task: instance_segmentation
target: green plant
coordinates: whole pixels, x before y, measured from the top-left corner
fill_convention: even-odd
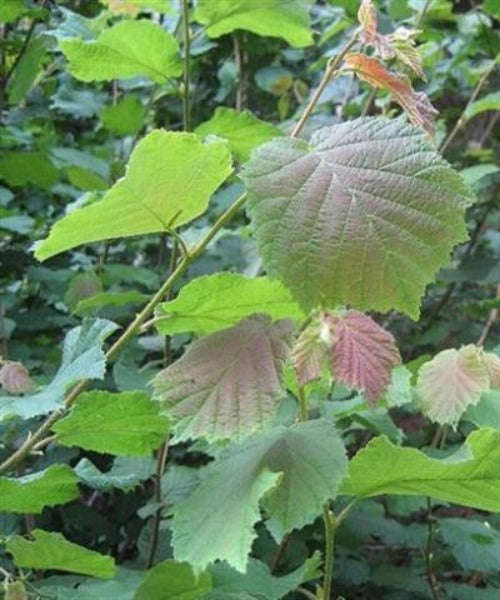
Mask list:
[[[9,188],[1,188],[6,231],[38,238],[33,255],[54,269],[31,265],[24,285],[8,280],[2,327],[7,331],[11,312],[20,324],[28,306],[34,321],[49,318],[49,329],[37,329],[35,353],[5,333],[0,381],[7,394],[0,398],[2,447],[0,512],[24,516],[24,524],[8,516],[2,530],[5,598],[214,599],[282,598],[288,594],[323,599],[351,593],[348,580],[335,581],[335,554],[351,574],[367,566],[352,555],[352,523],[364,519],[376,533],[385,521],[397,540],[402,498],[419,516],[406,540],[423,549],[424,577],[408,573],[412,597],[460,593],[434,569],[435,506],[449,503],[496,514],[500,510],[498,389],[500,382],[498,348],[484,348],[498,309],[498,296],[478,300],[480,332],[445,349],[411,353],[397,347],[395,338],[371,311],[419,317],[423,295],[458,243],[467,242],[466,209],[475,210],[477,182],[499,171],[481,159],[463,176],[441,157],[434,141],[437,112],[424,91],[416,91],[409,77],[425,78],[416,26],[381,34],[373,2],[343,3],[338,19],[319,2],[312,14],[323,30],[323,43],[341,34],[345,39],[315,58],[324,73],[313,90],[297,75],[275,63],[258,71],[263,99],[282,123],[281,129],[244,110],[254,45],[261,35],[284,39],[303,61],[311,44],[310,1],[292,0],[285,5],[267,0],[184,0],[176,6],[161,0],[91,3],[88,15],[10,0],[0,10],[3,21],[1,103],[6,107],[0,175],[37,217],[48,191],[76,201],[47,231],[45,220],[15,213]],[[476,567],[455,548],[464,529],[472,544],[499,547],[497,522],[443,518],[443,544],[466,570]],[[495,93],[476,100],[498,63],[492,56],[479,73],[464,111],[440,145],[450,147],[468,119],[499,106]],[[341,78],[348,84],[337,122],[308,130],[328,88]],[[418,12],[400,15],[419,27],[429,15],[446,20],[449,2],[425,3]],[[64,125],[43,123],[49,97],[53,108],[83,121],[64,139]],[[425,339],[454,290],[449,287],[425,317],[419,333]],[[44,370],[55,329],[66,331],[59,367]],[[218,72],[218,90],[206,75],[230,40],[235,62],[224,62]],[[398,420],[422,423],[424,436],[404,445]],[[15,106],[36,112],[26,136],[16,120]],[[211,114],[203,105],[220,103],[232,85],[238,111],[220,106]],[[375,590],[399,589],[382,571],[371,580]],[[490,216],[494,200],[487,193],[474,241]],[[253,255],[244,274],[231,254],[233,238],[240,254]],[[382,115],[370,116],[374,89],[381,90]],[[96,501],[105,505],[96,532],[90,526]],[[47,377],[38,388],[24,362]],[[127,556],[125,539],[140,549],[136,557]],[[350,89],[367,82],[350,106]],[[461,592],[479,589],[464,578]],[[281,571],[287,553],[293,555],[285,574]],[[79,247],[99,243],[87,256]],[[398,339],[411,325],[409,319],[398,330]],[[406,114],[394,116],[393,100]],[[121,513],[112,532],[112,511]],[[39,22],[48,26],[36,36]]]

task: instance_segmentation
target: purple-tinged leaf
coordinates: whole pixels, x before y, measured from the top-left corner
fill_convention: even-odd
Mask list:
[[[35,385],[30,377],[27,369],[22,363],[13,361],[5,361],[0,369],[0,385],[8,394],[24,394],[34,389]]]
[[[357,309],[386,311],[395,308],[418,318],[420,297],[438,269],[448,263],[450,252],[454,245],[465,239],[464,212],[466,206],[474,201],[474,195],[463,179],[438,155],[423,132],[399,119],[363,118],[321,129],[314,134],[309,143],[299,139],[276,139],[255,150],[244,171],[244,177],[249,193],[248,209],[268,275],[281,279],[306,310],[322,305],[328,307],[348,304]]]
[[[488,390],[490,386],[490,379],[481,354],[481,349],[471,344],[458,349],[448,349],[439,353],[430,361],[423,364],[419,371],[416,388],[422,411],[432,420],[442,424],[456,425],[467,407],[478,403],[482,393]]]
[[[393,336],[369,317],[357,311],[349,310],[340,315],[325,314],[324,319],[329,325],[332,336],[332,343],[330,347],[332,370],[335,379],[349,387],[363,392],[369,403],[375,403],[387,388],[391,380],[392,369],[400,362],[400,356]]]
[[[175,428],[177,439],[182,440],[202,437],[210,441],[243,436],[266,426],[274,415],[284,394],[281,379],[284,363],[288,356],[293,323],[287,319],[272,323],[269,317],[256,315],[242,321],[237,325],[205,337],[191,344],[186,353],[175,363],[159,373],[155,379],[156,395],[166,408],[170,417],[176,422]]]
[[[297,379],[300,385],[304,385],[320,377],[323,365],[326,364],[328,357],[328,347],[321,335],[321,324],[315,320],[312,324],[308,325],[300,334],[295,343],[292,352],[292,361],[297,375]]]

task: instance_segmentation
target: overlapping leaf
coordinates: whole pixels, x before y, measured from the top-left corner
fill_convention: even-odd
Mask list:
[[[260,145],[273,138],[281,135],[281,131],[275,126],[257,118],[249,111],[239,112],[231,108],[219,107],[211,119],[198,126],[195,131],[202,138],[208,135],[216,135],[228,140],[231,149],[239,162],[243,162],[249,158],[252,149]]]
[[[167,560],[156,565],[155,567],[148,571],[146,577],[137,590],[134,600],[197,600],[204,597],[204,595],[212,589],[212,583],[210,575],[206,572],[198,575],[194,573],[192,567],[186,563],[179,563],[172,560]]]
[[[319,304],[330,306],[349,304],[361,310],[373,309],[383,311],[396,308],[417,318],[420,298],[438,268],[447,264],[452,247],[467,237],[463,218],[465,207],[474,201],[473,193],[461,178],[432,148],[422,131],[397,119],[362,118],[322,129],[315,133],[308,144],[301,140],[276,139],[254,151],[252,158],[246,165],[243,176],[249,190],[249,211],[266,268],[271,276],[280,278],[307,310]]]
[[[424,92],[417,92],[412,88],[410,80],[406,76],[389,71],[378,59],[357,52],[348,54],[345,58],[346,64],[355,71],[358,76],[375,87],[386,89],[391,93],[394,99],[405,111],[411,121],[431,135],[434,135],[436,110],[432,105]]]
[[[312,33],[310,27],[309,9],[311,4],[310,0],[199,0],[195,14],[197,21],[206,26],[208,35],[215,38],[239,29],[249,30],[259,35],[277,37],[284,39],[292,45],[300,47],[312,44]]]
[[[137,391],[118,393],[112,393],[104,391],[91,391],[80,396],[69,415],[55,424],[53,428],[57,435],[58,442],[67,446],[77,446],[89,450],[126,456],[135,456],[150,455],[153,450],[159,447],[166,437],[168,429],[168,419],[158,414],[158,407],[145,393]]]
[[[330,329],[332,337],[330,351],[333,374],[336,380],[351,388],[363,391],[368,401],[372,403],[376,402],[387,388],[391,380],[392,369],[401,361],[393,336],[369,317],[357,311],[349,310],[340,315],[330,314],[325,317]]]
[[[103,31],[96,41],[85,41],[78,38],[60,40],[61,49],[69,61],[68,71],[78,79],[84,81],[108,81],[113,79],[146,76],[156,83],[165,83],[169,77],[178,76],[182,71],[178,44],[174,36],[155,23],[149,20],[140,20],[136,21],[122,21]]]
[[[231,160],[229,151],[222,140],[204,144],[193,134],[155,130],[142,139],[133,151],[125,177],[117,182],[107,193],[102,200],[76,210],[64,217],[54,225],[48,237],[37,245],[35,256],[41,261],[63,251],[84,243],[127,236],[166,231],[188,222],[203,213],[207,206],[211,195],[231,172]]]
[[[481,349],[473,345],[467,345],[458,350],[454,349],[445,350],[436,355],[432,360],[423,364],[419,371],[416,389],[422,410],[431,420],[444,424],[455,425],[468,406],[477,404],[481,398],[481,394],[489,389],[490,383],[488,371],[483,361]]]
[[[60,367],[51,383],[44,390],[29,396],[10,396],[0,397],[0,420],[16,416],[26,419],[45,414],[60,407],[67,389],[72,385],[82,379],[102,379],[105,372],[105,356],[101,347],[103,342],[118,327],[113,323],[103,319],[85,321],[81,326],[74,328],[68,332],[64,340],[62,361]]]
[[[294,323],[284,320],[274,323],[266,316],[255,316],[244,320],[238,325],[203,338],[193,343],[179,360],[159,374],[155,380],[156,394],[176,422],[175,429],[178,440],[201,437],[211,440],[242,436],[265,426],[276,412],[284,393],[281,383],[282,370],[289,351],[289,340]]]
[[[246,571],[247,558],[254,536],[253,525],[259,518],[259,502],[265,495],[266,511],[270,516],[268,527],[279,540],[285,532],[311,522],[321,513],[323,504],[329,499],[335,497],[341,481],[347,472],[347,463],[342,441],[331,423],[323,420],[315,420],[296,424],[287,429],[282,427],[271,430],[263,435],[253,436],[242,443],[233,445],[209,467],[200,485],[176,509],[173,522],[173,538],[174,554],[178,560],[187,561],[197,568],[202,569],[215,560],[225,560],[239,571]]]
[[[156,326],[159,332],[166,335],[185,332],[200,334],[207,334],[234,325],[244,318],[256,313],[264,313],[275,319],[283,318],[302,319],[305,315],[293,299],[289,291],[280,282],[263,277],[251,278],[235,273],[217,273],[212,275],[204,276],[193,280],[183,287],[175,299],[160,305],[157,311]]]
[[[33,542],[18,535],[13,536],[6,542],[6,549],[11,554],[17,567],[37,569],[52,569],[104,578],[113,578],[116,569],[113,557],[103,555],[68,541],[61,534],[49,532],[39,529],[35,529],[30,532]]]
[[[403,495],[423,495],[443,501],[495,512],[500,511],[500,471],[498,467],[500,459],[500,432],[486,429],[475,431],[469,435],[465,445],[455,454],[444,460],[433,459],[417,449],[395,446],[384,436],[377,437],[358,453],[350,463],[350,477],[342,484],[341,493],[361,497],[369,497],[386,494]]]

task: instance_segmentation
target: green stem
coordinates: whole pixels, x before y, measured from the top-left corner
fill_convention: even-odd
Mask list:
[[[325,530],[325,557],[324,570],[323,593],[323,600],[329,600],[331,595],[331,589],[333,577],[334,561],[335,536],[336,530],[336,519],[334,513],[329,508],[327,504],[324,507],[323,515]]]
[[[304,387],[300,385],[298,386],[299,406],[300,410],[299,415],[299,421],[308,421],[308,412],[307,401]]]
[[[324,74],[320,82],[299,120],[293,129],[290,135],[291,139],[297,137],[302,130],[307,120],[313,111],[319,100],[325,88],[334,75],[345,56],[349,51],[358,41],[358,32],[357,30],[353,36],[333,59],[329,61]]]
[[[184,76],[183,81],[184,85],[183,102],[183,113],[184,131],[191,131],[191,118],[190,95],[190,51],[191,35],[189,25],[189,0],[183,0],[183,13],[184,49]]]

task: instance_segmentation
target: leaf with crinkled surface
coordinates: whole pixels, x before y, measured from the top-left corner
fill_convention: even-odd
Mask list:
[[[39,569],[52,569],[104,578],[112,578],[116,571],[115,562],[112,557],[103,555],[66,540],[61,534],[49,532],[39,529],[35,529],[30,532],[32,540],[28,540],[18,535],[12,536],[6,543],[7,552],[13,555],[14,562],[17,567]]]
[[[458,350],[454,349],[445,350],[436,355],[432,360],[423,364],[419,371],[416,387],[416,391],[422,411],[432,420],[442,424],[456,425],[467,407],[478,403],[482,393],[488,390],[490,386],[488,371],[482,360],[481,349],[472,344],[463,347]]]
[[[272,323],[269,317],[258,315],[243,320],[240,324],[205,337],[191,344],[185,354],[175,363],[159,373],[154,381],[156,395],[174,422],[174,428],[178,441],[202,437],[210,441],[243,436],[266,426],[275,414],[284,395],[281,379],[284,364],[289,352],[289,345],[293,323],[287,320]]]
[[[321,336],[321,324],[316,319],[302,331],[295,342],[292,353],[292,360],[299,384],[304,385],[320,377],[323,366],[328,362],[328,345]]]
[[[488,429],[476,430],[469,435],[464,445],[454,454],[443,460],[435,459],[414,448],[394,446],[384,435],[373,439],[350,462],[349,477],[341,487],[340,493],[363,498],[387,494],[398,495],[423,495],[443,501],[495,512],[500,511],[500,432]]]
[[[424,92],[417,92],[412,88],[410,80],[404,75],[390,72],[378,59],[356,52],[348,54],[345,58],[346,64],[355,71],[359,77],[375,87],[389,90],[393,97],[405,111],[411,121],[431,135],[434,135],[435,123],[435,118],[438,113],[432,105]]]
[[[18,513],[40,513],[47,506],[54,506],[68,502],[76,498],[79,494],[76,476],[68,465],[52,465],[45,470],[15,478],[5,477],[0,477],[0,511]]]
[[[311,45],[313,41],[310,23],[309,11],[311,4],[311,0],[200,0],[197,5],[195,16],[196,20],[206,26],[206,30],[209,37],[216,38],[239,29],[248,30],[258,35],[276,37],[284,39],[293,46],[299,47]]]
[[[485,365],[490,381],[491,387],[496,388],[500,388],[500,357],[495,354],[491,352],[485,352],[482,356],[483,364]]]
[[[451,248],[467,238],[464,222],[465,207],[474,201],[474,195],[465,182],[432,148],[423,132],[399,119],[362,118],[322,129],[315,133],[308,144],[298,139],[276,139],[255,150],[250,161],[244,167],[243,178],[249,191],[248,209],[265,266],[270,276],[280,278],[307,311],[320,304],[332,307],[348,303],[356,309],[385,311],[395,308],[418,318],[420,297],[438,269],[448,263]]]
[[[195,133],[202,138],[208,135],[215,135],[227,140],[232,151],[239,162],[243,162],[249,158],[252,149],[268,141],[274,137],[282,135],[281,131],[277,127],[259,119],[253,115],[250,111],[239,112],[233,109],[224,107],[218,107],[211,119],[201,124],[195,129]]]
[[[377,15],[372,0],[362,0],[357,16],[362,29],[364,38],[366,43],[372,43],[377,34]]]
[[[353,310],[349,310],[341,314],[325,313],[324,318],[331,332],[332,340],[330,347],[330,352],[332,372],[336,380],[351,388],[362,391],[370,403],[375,403],[387,388],[391,380],[391,375],[393,367],[400,363],[400,356],[393,336],[365,314]]]
[[[109,335],[116,330],[117,325],[105,319],[85,320],[81,326],[71,329],[66,335],[63,346],[63,355],[60,367],[50,384],[42,391],[29,396],[8,396],[0,397],[0,421],[6,418],[19,417],[26,419],[46,414],[62,406],[65,394],[68,388],[82,379],[100,379],[104,377],[106,361],[102,348],[102,344]]]
[[[69,62],[68,70],[76,78],[84,82],[99,81],[144,76],[159,84],[164,83],[170,78],[182,74],[182,68],[178,44],[174,36],[152,21],[143,19],[135,21],[122,21],[103,31],[95,41],[87,41],[77,38],[60,40],[60,47]]]
[[[266,314],[274,319],[287,318],[299,320],[305,317],[304,313],[293,299],[289,290],[278,281],[263,277],[251,278],[240,274],[221,272],[196,278],[183,287],[175,299],[159,305],[155,324],[159,332],[166,335],[187,332],[198,334],[206,334],[235,325],[242,319],[256,313]]]
[[[239,444],[232,444],[207,468],[201,484],[174,510],[173,529],[174,557],[188,562],[201,570],[214,560],[225,560],[239,571],[246,571],[248,557],[255,534],[253,526],[260,517],[258,502],[265,496],[266,510],[270,517],[267,525],[278,539],[285,532],[312,522],[321,513],[323,504],[329,499],[334,499],[341,481],[347,472],[347,461],[343,444],[333,425],[325,419],[294,424],[288,428],[280,427],[252,437]]]
[[[84,243],[135,235],[167,231],[190,221],[205,211],[211,196],[232,171],[230,152],[222,140],[214,140],[209,143],[202,143],[196,135],[179,132],[167,132],[163,130],[154,130],[139,142],[132,153],[126,173],[105,195],[103,199],[72,212],[64,217],[54,225],[48,237],[37,244],[35,255],[39,260],[44,260],[54,255]]]

